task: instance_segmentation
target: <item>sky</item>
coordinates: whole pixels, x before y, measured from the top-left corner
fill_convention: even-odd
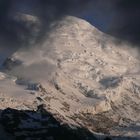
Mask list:
[[[48,27],[53,22],[55,22],[62,19],[65,15],[71,15],[75,16],[80,17],[88,21],[94,26],[101,30],[102,31],[118,38],[122,40],[125,40],[135,45],[139,46],[140,42],[140,26],[139,28],[140,22],[140,1],[138,0],[83,0],[1,0],[0,3],[0,28],[1,32],[0,35],[2,38],[9,37],[9,39],[13,37],[13,41],[14,40],[14,36],[18,38],[16,33],[20,30],[24,30],[24,29],[23,25],[13,22],[8,16],[17,11],[20,12],[26,13],[37,16],[42,20],[44,26],[41,28],[44,30],[43,28]],[[8,28],[9,26],[14,27],[12,28]]]
[[[138,45],[140,44],[140,1],[138,0],[104,0],[104,2],[102,1],[98,2],[98,4],[87,13],[84,16],[85,20],[86,19],[92,24],[104,32],[110,34],[123,40],[129,41],[130,43]]]

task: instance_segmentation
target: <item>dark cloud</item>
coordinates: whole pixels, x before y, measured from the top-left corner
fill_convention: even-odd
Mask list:
[[[87,11],[87,12],[84,16],[85,20],[86,19],[102,31],[118,38],[122,40],[125,40],[133,44],[134,45],[140,45],[140,27],[139,29],[140,23],[140,1],[138,0],[133,0],[135,1],[129,0],[107,0],[103,1],[101,0],[97,0],[99,1],[94,1],[94,2],[91,6],[90,10],[86,9]]]
[[[51,25],[51,24],[56,22],[68,14],[76,15],[78,11],[79,12],[83,11],[85,7],[88,7],[89,3],[93,1],[91,0],[58,0],[21,0],[23,1],[15,0],[1,0],[0,3],[0,36],[1,40],[0,41],[7,45],[8,47],[10,43],[11,48],[17,46],[26,46],[31,45],[30,42],[36,42],[43,38],[44,34],[49,33]],[[40,21],[40,26],[36,25],[37,24],[31,23],[30,25],[24,20],[20,20],[14,17],[18,13],[16,12],[20,13],[29,14],[37,17]],[[36,32],[32,31],[36,28],[37,28],[38,32]]]
[[[138,0],[133,0],[135,1],[129,0],[114,0],[116,1],[112,2],[114,8],[112,9],[116,12],[113,13],[115,13],[113,18],[112,23],[109,29],[109,33],[110,33],[115,36],[123,40],[129,41],[131,43],[135,45],[139,45],[140,43],[140,1]]]
[[[85,19],[90,19],[92,16],[93,24],[94,26],[98,21],[99,29],[101,25],[103,30],[104,31],[110,34],[123,40],[126,40],[134,44],[140,44],[140,27],[139,29],[140,21],[140,0],[131,1],[133,0],[108,0],[104,1],[100,0],[21,0],[23,1],[17,0],[1,0],[0,3],[0,43],[10,44],[11,49],[13,45],[18,47],[22,45],[26,46],[30,45],[30,41],[35,43],[39,41],[43,38],[44,34],[45,34],[51,30],[51,23],[57,23],[57,21],[61,19],[66,15],[73,15],[82,17],[83,13],[86,13]],[[41,22],[41,27],[33,23],[29,26],[25,21],[20,21],[12,17],[18,12],[29,14],[38,17]],[[32,32],[35,28],[39,28],[37,33]]]

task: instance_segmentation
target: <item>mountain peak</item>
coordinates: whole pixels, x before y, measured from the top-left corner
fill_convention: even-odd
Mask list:
[[[9,77],[4,77],[0,82],[2,92],[6,95],[21,101],[20,104],[21,109],[23,108],[22,103],[28,108],[33,108],[42,103],[46,105],[46,109],[64,123],[71,125],[84,127],[95,132],[99,132],[107,134],[128,136],[130,131],[135,135],[136,133],[131,129],[132,125],[136,128],[140,119],[139,112],[140,104],[139,104],[140,84],[140,78],[139,71],[134,72],[133,69],[139,66],[139,61],[136,57],[132,55],[130,50],[126,48],[127,44],[123,43],[116,43],[115,39],[103,33],[82,19],[70,16],[67,16],[54,24],[52,30],[47,30],[40,42],[28,48],[22,48],[13,53],[7,64],[11,66],[8,71]],[[19,107],[16,102],[12,104],[16,110]],[[3,102],[3,106],[7,107],[10,105]],[[42,90],[37,90],[39,85]],[[8,89],[4,85],[8,83]],[[15,62],[21,62],[16,65],[12,65],[17,63]],[[122,132],[122,128],[127,127]],[[12,80],[14,76],[16,80]],[[20,99],[24,99],[24,102]],[[128,120],[130,120],[128,124]]]

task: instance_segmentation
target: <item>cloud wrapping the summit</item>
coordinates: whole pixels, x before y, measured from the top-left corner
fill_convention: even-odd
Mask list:
[[[11,48],[16,46],[30,45],[33,36],[32,31],[34,28],[31,27],[35,25],[28,26],[28,25],[29,24],[24,21],[16,19],[13,17],[18,13],[20,13],[29,14],[36,17],[40,20],[41,23],[39,28],[40,32],[37,34],[34,42],[39,41],[43,38],[44,34],[49,33],[50,29],[52,23],[55,23],[66,15],[68,14],[72,14],[76,15],[77,12],[80,12],[84,10],[92,0],[58,0],[25,0],[21,1],[17,0],[1,0],[0,3],[0,31],[1,29],[0,35],[1,41],[0,39],[1,44],[3,42],[7,44],[7,39],[9,43],[8,42],[8,47],[10,43]]]
[[[9,41],[10,46],[18,46],[18,47],[22,45],[26,46],[30,45],[30,42],[34,42],[39,41],[43,38],[44,34],[49,33],[52,23],[57,23],[57,21],[62,19],[66,15],[71,15],[78,16],[82,17],[83,13],[87,13],[88,14],[84,17],[93,16],[94,21],[92,23],[96,22],[98,17],[94,17],[95,12],[100,14],[98,14],[103,20],[100,21],[99,26],[101,25],[104,27],[105,20],[111,16],[108,25],[108,29],[106,32],[122,40],[125,40],[133,44],[140,45],[140,27],[139,29],[140,21],[140,0],[131,1],[133,0],[108,0],[104,1],[100,0],[21,0],[23,1],[15,0],[1,0],[0,3],[0,43],[4,43],[8,44]],[[38,17],[41,22],[41,25],[39,29],[40,30],[37,34],[35,39],[33,35],[31,26],[29,26],[24,22],[13,19],[13,15],[17,12],[34,15]],[[109,13],[113,13],[112,15]]]
[[[46,56],[54,60],[55,59],[49,56],[54,49],[51,44],[47,44],[42,50],[42,45],[47,39],[49,34],[57,25],[57,21],[62,20],[65,16],[70,15],[83,17],[83,15],[88,14],[92,17],[92,13],[96,12],[100,14],[105,20],[105,15],[110,15],[109,13],[113,11],[114,15],[111,23],[108,23],[108,33],[121,39],[122,40],[126,40],[136,45],[140,39],[139,30],[138,25],[139,27],[139,20],[136,22],[131,22],[134,21],[140,16],[136,14],[139,11],[135,1],[132,6],[129,5],[133,4],[128,0],[130,2],[123,2],[126,0],[108,0],[104,1],[100,0],[21,0],[23,1],[15,0],[1,0],[0,3],[0,56],[2,53],[2,47],[6,49],[11,51],[9,56],[11,56],[15,53],[17,49],[21,49],[25,51],[23,56],[28,59],[28,56],[33,55],[32,57],[33,63],[25,67],[24,66],[19,66],[13,69],[13,73],[25,76],[32,78],[37,79],[35,78],[41,77],[42,73],[48,72],[46,75],[49,77],[54,70],[55,72],[55,65],[45,60],[43,60],[37,56],[39,49],[43,52],[47,52]],[[31,53],[27,54],[28,50]],[[54,57],[57,56],[53,53]],[[37,45],[37,51],[35,48]],[[39,64],[35,63],[39,61]],[[96,23],[96,16],[95,21]]]

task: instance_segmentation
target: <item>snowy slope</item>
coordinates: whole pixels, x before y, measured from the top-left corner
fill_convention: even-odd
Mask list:
[[[9,107],[18,108],[22,109],[27,108],[33,109],[39,104],[46,104],[46,109],[63,122],[71,125],[82,126],[94,132],[109,134],[115,136],[122,135],[120,136],[140,137],[140,71],[139,67],[140,63],[136,53],[131,48],[127,43],[123,43],[103,33],[85,21],[75,17],[68,16],[61,21],[59,21],[55,27],[46,38],[42,42],[37,44],[33,47],[26,49],[19,49],[6,61],[4,66],[8,69],[7,75],[1,72],[0,85],[0,92],[3,98],[5,98],[1,105],[1,109]],[[14,99],[15,103],[6,103],[6,99]],[[21,104],[18,104],[19,100]]]

